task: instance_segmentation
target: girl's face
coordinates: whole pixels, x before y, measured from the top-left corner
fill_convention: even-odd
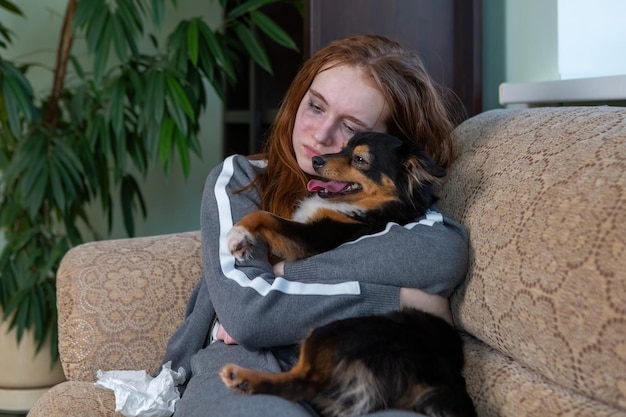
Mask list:
[[[358,132],[365,131],[386,132],[385,120],[387,119],[389,111],[381,92],[372,86],[363,76],[358,68],[346,64],[324,70],[317,74],[300,104],[296,115],[292,138],[297,162],[302,170],[311,175],[315,175],[311,160],[312,156],[338,152],[346,141]]]

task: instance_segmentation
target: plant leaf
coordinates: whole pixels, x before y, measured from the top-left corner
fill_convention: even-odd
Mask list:
[[[165,82],[166,76],[163,70],[158,70],[154,75],[152,82],[152,106],[154,106],[154,122],[159,123],[163,120],[165,104],[166,86]]]
[[[183,111],[178,104],[174,101],[170,95],[166,95],[165,100],[167,109],[169,114],[176,124],[178,128],[183,134],[187,134],[188,128],[187,120]]]
[[[270,62],[266,54],[264,49],[252,32],[248,27],[241,23],[237,22],[234,26],[235,32],[252,59],[263,69],[270,74],[273,74]]]
[[[110,96],[106,112],[106,118],[111,124],[116,135],[121,135],[122,133],[124,121],[124,101],[126,93],[126,85],[123,79],[118,78],[113,84],[110,90]]]
[[[40,172],[39,176],[37,176],[31,188],[30,194],[24,194],[26,197],[26,202],[28,206],[28,212],[32,220],[36,219],[37,214],[41,207],[49,184],[49,168],[48,164],[44,163]]]
[[[187,53],[190,60],[195,67],[198,63],[199,35],[198,24],[198,19],[192,19],[189,23],[187,33]]]
[[[162,125],[159,144],[159,159],[164,166],[170,158],[173,148],[173,144],[175,124],[173,120],[169,118],[164,120]]]
[[[129,153],[133,162],[135,166],[141,174],[145,176],[147,172],[148,165],[146,148],[145,147],[145,142],[132,134],[128,141],[129,147]]]
[[[292,38],[279,26],[265,14],[258,10],[250,11],[250,17],[260,30],[261,30],[269,37],[277,43],[289,49],[296,51],[298,51],[298,48]]]
[[[64,215],[66,211],[64,185],[63,187],[60,177],[58,164],[52,163],[48,170],[50,178],[50,188],[52,191],[54,199],[56,204]]]
[[[6,115],[11,133],[15,137],[19,137],[21,132],[20,111],[18,107],[22,97],[21,91],[17,90],[11,79],[7,77],[2,77],[2,88],[3,102],[6,113]]]
[[[273,3],[277,0],[249,0],[245,2],[234,8],[228,12],[227,17],[230,19],[236,19],[266,4]]]
[[[223,50],[223,46],[218,37],[206,24],[200,24],[199,28],[200,32],[206,43],[211,53],[214,56],[217,63],[224,71],[228,79],[233,80],[237,78],[235,70],[225,51]]]
[[[133,207],[132,203],[134,191],[132,185],[132,177],[128,176],[124,176],[121,183],[121,201],[123,220],[126,232],[127,232],[128,236],[133,237],[134,235],[134,228]]]
[[[10,1],[8,0],[0,0],[0,8],[4,9],[9,12],[20,16],[24,16],[24,15],[20,8]]]
[[[153,13],[152,18],[154,23],[159,27],[162,25],[164,16],[164,1],[162,0],[151,0],[152,9]]]
[[[111,18],[116,17],[119,24],[119,32],[116,31],[114,35],[115,39],[120,38],[115,41],[124,45],[123,47],[124,53],[127,45],[130,48],[134,57],[139,56],[139,52],[137,47],[136,40],[142,35],[143,31],[142,17],[140,12],[134,6],[134,2],[124,1],[117,1],[118,8],[116,14]],[[126,53],[117,56],[123,63],[126,59]]]
[[[74,55],[70,55],[70,62],[72,65],[72,67],[81,80],[85,80],[85,74],[83,69],[79,61],[78,61]]]
[[[190,158],[189,149],[186,137],[181,134],[177,129],[175,135],[175,140],[177,147],[182,170],[185,178],[188,178],[190,172],[191,166]]]
[[[103,13],[98,13],[104,5],[104,0],[93,0],[89,2],[77,2],[72,22],[73,29],[82,28],[86,25],[92,15],[98,15],[102,17]]]
[[[20,113],[28,123],[37,119],[37,114],[33,104],[33,93],[32,88],[26,78],[11,63],[0,58],[0,73],[3,101],[9,124],[12,135],[18,138],[21,134],[21,128]]]
[[[122,180],[121,193],[121,200],[124,224],[128,235],[133,238],[134,234],[134,218],[133,214],[134,210],[134,205],[135,197],[139,205],[139,207],[144,218],[146,214],[146,206],[139,186],[133,176],[126,174]]]
[[[106,71],[106,67],[110,50],[110,46],[113,36],[113,25],[107,24],[103,29],[102,34],[100,38],[96,49],[92,51],[95,55],[94,64],[94,69],[93,76],[96,83],[100,82],[105,71]]]
[[[111,36],[114,50],[119,60],[123,62],[126,60],[127,50],[128,46],[127,43],[127,39],[132,39],[127,32],[126,27],[121,20],[118,13],[115,14],[110,17],[110,24],[113,29],[111,32]]]
[[[113,152],[113,156],[115,159],[114,169],[114,173],[116,180],[122,177],[126,169],[126,162],[127,158],[126,147],[126,135],[124,129],[118,134],[112,135],[113,142],[114,146]]]
[[[170,96],[174,98],[176,102],[175,105],[180,106],[185,113],[192,121],[195,120],[195,114],[193,109],[186,94],[177,78],[166,73],[166,79]]]
[[[97,52],[99,47],[104,28],[107,26],[110,18],[110,11],[102,1],[94,1],[90,8],[87,2],[78,2],[77,4],[77,9],[75,14],[74,23],[77,26],[81,27],[85,26],[85,36],[89,50],[92,54]]]

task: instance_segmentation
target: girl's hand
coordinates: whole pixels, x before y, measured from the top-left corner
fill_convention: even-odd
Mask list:
[[[449,301],[447,298],[434,294],[430,294],[418,289],[412,288],[406,288],[404,287],[400,289],[400,307],[404,308],[405,307],[413,308],[425,311],[440,317],[442,318],[451,324],[453,324],[452,314],[451,314]]]
[[[216,339],[219,340],[223,341],[225,344],[230,345],[236,345],[238,344],[227,332],[224,327],[220,324],[216,335]]]
[[[284,274],[284,266],[285,262],[283,261],[281,261],[273,265],[273,272],[275,277],[282,277]]]

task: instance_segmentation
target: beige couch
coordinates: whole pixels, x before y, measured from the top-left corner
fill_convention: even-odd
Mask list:
[[[466,281],[453,297],[454,321],[466,335],[466,376],[479,416],[626,416],[626,109],[606,107],[573,107],[490,111],[466,121],[456,131],[460,154],[442,196],[441,207],[465,224],[472,233],[471,267]],[[157,369],[167,340],[183,317],[185,301],[200,273],[198,233],[183,234],[85,244],[70,251],[63,261],[58,278],[60,353],[68,382],[58,385],[39,401],[29,415],[33,417],[115,416],[113,394],[93,386],[97,369]]]

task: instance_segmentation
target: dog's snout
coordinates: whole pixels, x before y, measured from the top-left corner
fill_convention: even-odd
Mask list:
[[[312,159],[312,164],[314,169],[316,170],[324,166],[326,162],[324,158],[320,156],[314,156]]]

